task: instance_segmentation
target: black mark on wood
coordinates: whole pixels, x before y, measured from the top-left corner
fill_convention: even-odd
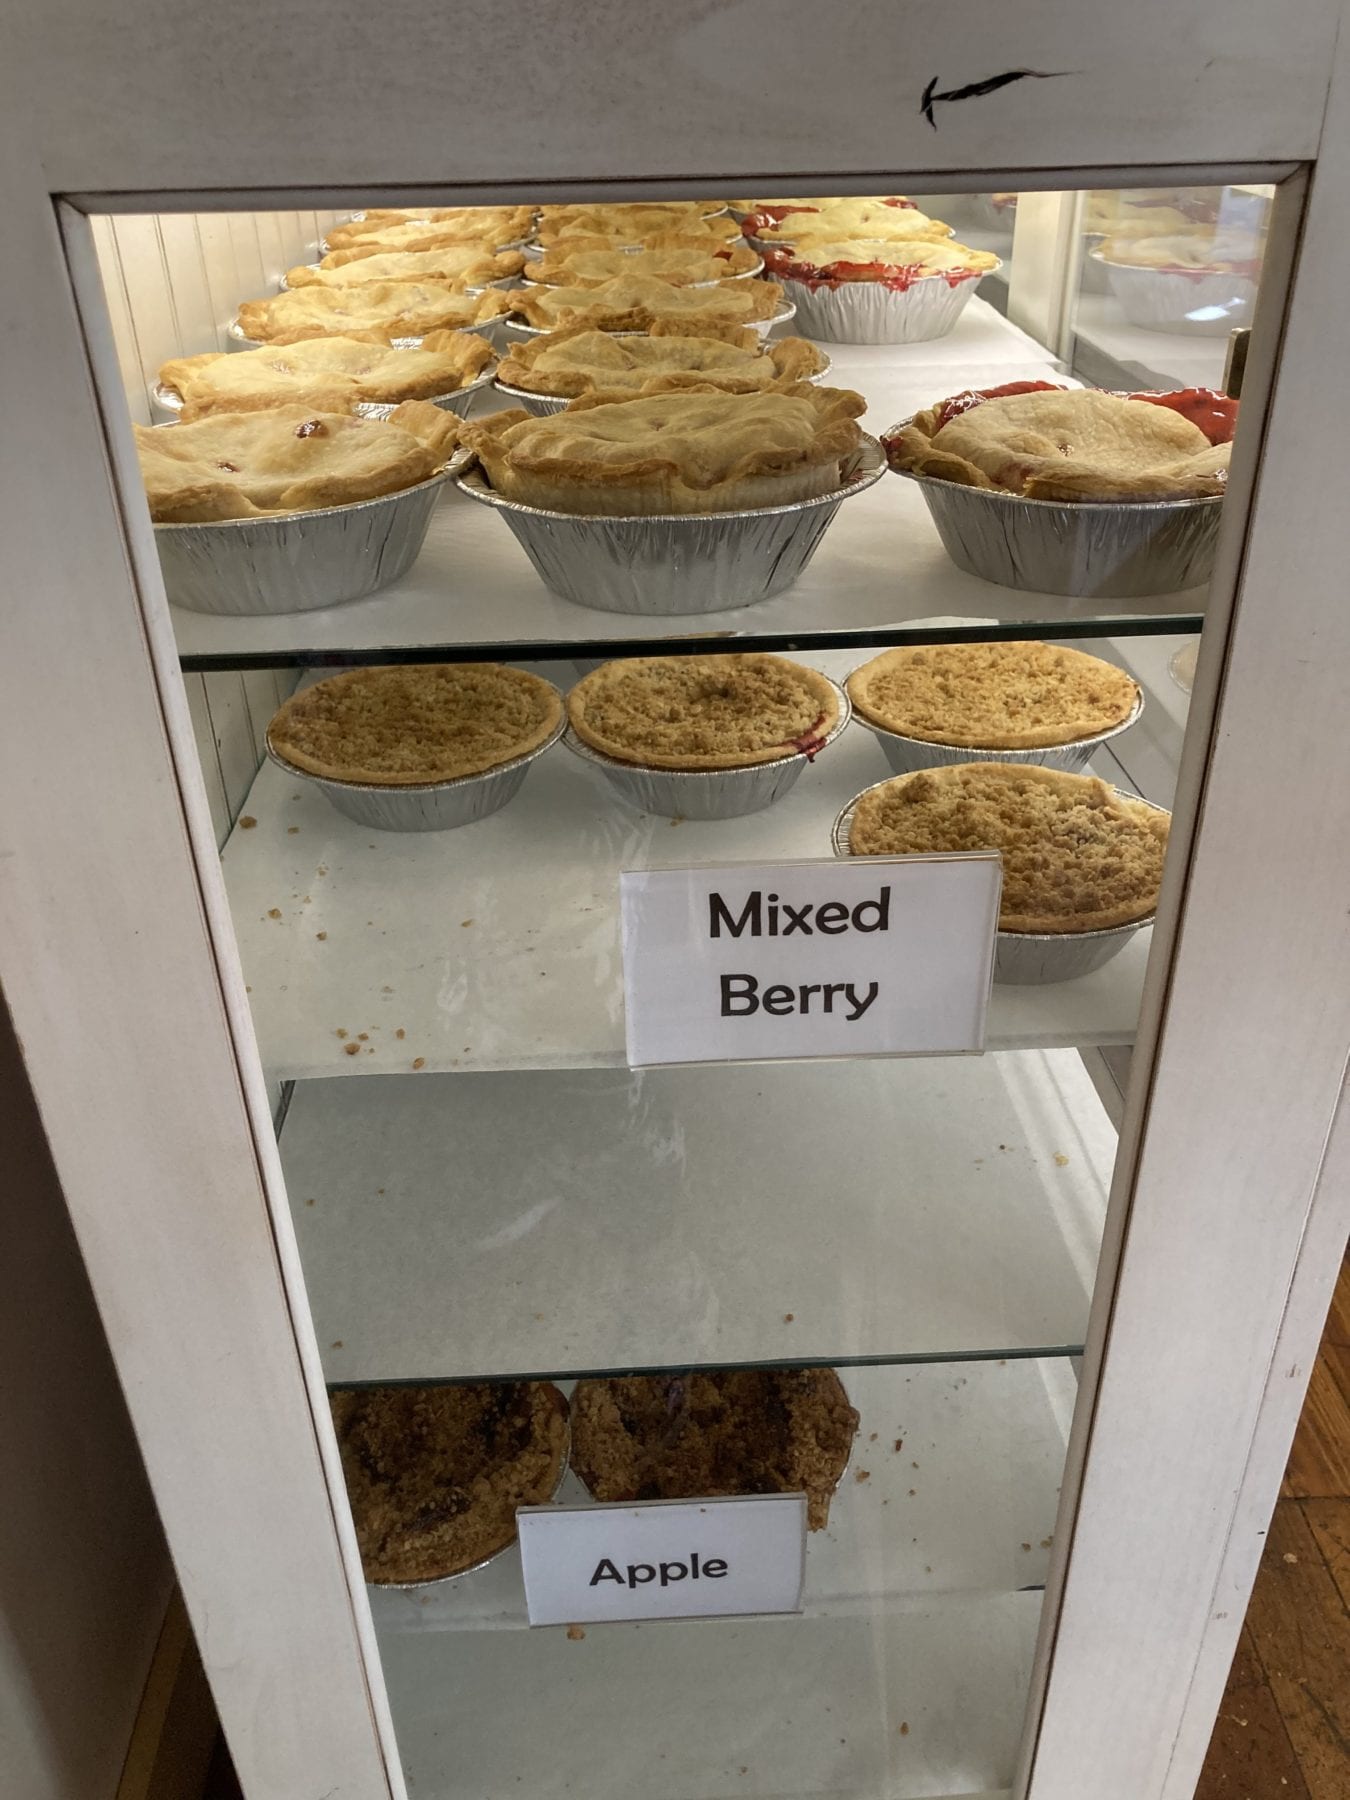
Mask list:
[[[933,108],[937,102],[954,102],[987,95],[1013,83],[1026,79],[1055,79],[1071,73],[1071,71],[1039,71],[1027,69],[1018,69],[1003,73],[944,92],[937,92],[938,77],[934,76],[925,87],[921,102],[921,111],[933,128],[938,128]]]

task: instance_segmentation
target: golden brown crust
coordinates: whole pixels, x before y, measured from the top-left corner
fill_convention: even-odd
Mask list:
[[[778,1370],[695,1371],[678,1376],[632,1376],[578,1382],[572,1401],[573,1469],[597,1501],[616,1502],[802,1492],[807,1495],[809,1528],[815,1532],[828,1524],[830,1501],[847,1465],[859,1420],[836,1373],[827,1367]]]
[[[611,759],[645,767],[696,771],[746,767],[816,750],[838,722],[841,706],[834,686],[817,671],[771,654],[747,653],[691,657],[641,657],[606,663],[582,679],[567,695],[568,721],[581,740]]]
[[[840,484],[842,462],[857,449],[862,437],[855,421],[866,407],[860,394],[800,382],[765,394],[732,395],[705,388],[616,400],[603,393],[581,396],[562,411],[539,419],[517,408],[465,424],[461,439],[479,458],[494,489],[505,497],[546,508],[578,513],[641,514],[720,512],[794,502],[827,493]]]
[[[539,748],[557,730],[562,718],[562,698],[550,682],[504,665],[482,663],[453,665],[400,665],[347,671],[296,693],[276,712],[268,728],[268,743],[276,754],[297,768],[329,780],[393,787],[422,786],[482,774]]]
[[[899,855],[994,850],[1001,852],[1004,876],[998,929],[1020,933],[1059,934],[1111,928],[1147,919],[1156,908],[1171,815],[1120,793],[1097,778],[1032,766],[986,762],[959,764],[897,777],[865,792],[857,801],[849,832],[850,854]]]
[[[1114,665],[1074,649],[1037,642],[937,644],[888,650],[851,673],[846,686],[856,714],[885,730],[931,743],[991,750],[1065,745],[1109,730],[1129,717],[1139,702],[1139,689],[1134,680]]]
[[[547,249],[579,246],[582,242],[595,247],[658,248],[676,243],[708,249],[730,244],[741,245],[741,228],[728,214],[706,219],[684,214],[669,218],[654,217],[643,224],[630,219],[595,219],[580,214],[566,222],[544,221],[536,237]]]
[[[999,266],[999,257],[953,241],[899,240],[856,238],[807,238],[793,245],[765,251],[769,272],[781,278],[829,284],[883,282],[905,286],[927,279],[956,280],[965,275],[975,279]]]
[[[992,397],[943,423],[943,404],[920,413],[886,442],[890,466],[904,472],[1041,500],[1127,501],[1215,497],[1224,493],[1231,444],[1212,445],[1200,427],[1170,408],[1093,389],[1053,390]]]
[[[217,411],[244,412],[293,403],[324,411],[345,411],[360,403],[388,404],[455,393],[478,377],[493,362],[494,352],[482,336],[443,330],[424,336],[420,348],[393,348],[376,333],[308,339],[283,347],[271,345],[243,353],[211,353],[172,360],[159,369],[159,382],[182,397],[181,422],[189,422]]]
[[[688,329],[623,337],[582,327],[555,332],[511,348],[498,369],[498,381],[527,391],[568,399],[599,391],[635,395],[671,391],[691,385],[712,386],[729,393],[752,393],[808,378],[827,366],[823,353],[802,338],[767,340],[751,328],[734,328],[707,337]]]
[[[1264,247],[1258,235],[1230,230],[1217,230],[1212,226],[1193,226],[1169,234],[1142,236],[1132,232],[1112,235],[1100,245],[1097,253],[1104,262],[1158,270],[1180,270],[1198,273],[1227,273],[1254,278]]]
[[[212,413],[191,423],[159,428],[133,427],[151,514],[156,523],[203,523],[307,511],[365,501],[426,481],[443,466],[458,437],[459,420],[424,400],[401,405],[387,422],[291,406],[240,413]]]
[[[444,208],[435,216],[427,219],[396,216],[387,213],[369,214],[366,219],[337,226],[328,231],[325,238],[330,251],[367,244],[379,250],[412,251],[435,248],[442,244],[472,238],[490,248],[498,248],[527,239],[533,229],[534,211],[527,207]]]
[[[679,288],[653,277],[625,273],[595,287],[527,287],[510,294],[510,307],[532,326],[548,330],[583,326],[612,332],[645,331],[671,319],[723,326],[752,324],[774,318],[783,305],[783,289],[769,281],[734,279],[707,287]]]
[[[587,240],[555,246],[529,265],[528,278],[534,284],[562,287],[594,287],[620,276],[647,276],[678,287],[709,284],[753,274],[762,264],[758,253],[744,247],[716,250],[676,237],[667,247],[630,251],[610,246],[602,240]]]
[[[515,1541],[517,1508],[551,1501],[561,1479],[568,1444],[568,1405],[560,1391],[547,1381],[426,1386],[392,1385],[337,1391],[329,1397],[365,1578],[375,1585],[440,1580],[474,1567]]]
[[[513,308],[518,296],[494,288],[477,296],[458,292],[443,282],[380,282],[331,287],[307,286],[239,304],[238,319],[243,335],[257,342],[278,345],[319,337],[377,331],[387,338],[422,337],[435,330],[464,328],[501,315]]]
[[[526,257],[519,251],[492,253],[476,242],[458,242],[419,252],[380,252],[377,248],[359,247],[331,252],[316,265],[302,265],[287,271],[286,284],[291,289],[313,286],[340,287],[377,282],[443,282],[462,292],[471,287],[481,287],[518,276],[526,265]]]
[[[939,241],[952,237],[954,228],[911,207],[897,205],[887,197],[861,197],[805,203],[776,222],[752,220],[746,223],[756,239],[770,243],[803,244],[809,240],[866,238],[897,243]]]
[[[719,210],[722,203],[715,201],[664,201],[621,203],[570,203],[544,206],[539,209],[539,233],[541,238],[567,230],[578,230],[609,238],[623,232],[633,232],[635,239],[650,231],[677,229],[683,224],[705,218]]]

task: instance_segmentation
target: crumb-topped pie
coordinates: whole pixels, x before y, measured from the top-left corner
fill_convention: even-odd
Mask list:
[[[953,286],[977,278],[997,267],[1000,260],[991,253],[975,250],[954,241],[938,242],[920,239],[905,241],[859,238],[833,240],[809,238],[794,245],[765,249],[764,262],[770,276],[801,283],[811,290],[855,283],[875,284],[892,291],[905,291],[926,280],[941,279]]]
[[[376,331],[388,338],[420,337],[438,329],[465,329],[508,312],[517,298],[495,288],[481,294],[458,293],[444,282],[377,282],[335,287],[303,286],[266,299],[246,301],[239,306],[238,323],[244,336],[258,343],[285,344],[310,338]]]
[[[330,251],[365,245],[388,251],[412,251],[428,249],[456,240],[473,239],[495,249],[527,238],[533,228],[534,210],[528,207],[446,208],[429,217],[396,217],[386,212],[370,213],[366,218],[334,227],[325,234]]]
[[[764,242],[787,245],[813,240],[845,240],[857,238],[884,241],[940,241],[954,236],[951,225],[931,218],[899,196],[827,200],[814,203],[773,203],[748,213],[741,222],[744,233]]]
[[[364,1574],[371,1584],[405,1584],[444,1579],[477,1566],[515,1541],[517,1507],[548,1503],[561,1483],[568,1443],[568,1405],[560,1391],[548,1381],[425,1386],[375,1385],[332,1393],[330,1403]]]
[[[142,474],[153,521],[174,524],[234,520],[338,506],[390,494],[422,482],[442,468],[456,441],[460,421],[425,400],[405,401],[385,422],[291,405],[264,411],[212,413],[192,423],[152,428],[134,426]]]
[[[316,338],[239,353],[210,353],[171,360],[159,370],[160,385],[182,397],[181,421],[189,422],[214,412],[241,412],[294,404],[322,411],[343,412],[360,403],[386,404],[453,394],[473,381],[493,362],[494,352],[482,337],[454,331],[436,331],[423,336],[419,347],[394,347],[375,334]]]
[[[424,786],[484,773],[539,749],[561,725],[562,697],[548,681],[505,665],[485,664],[407,665],[353,669],[296,692],[275,714],[266,734],[272,752],[296,768],[329,780],[390,787]]]
[[[1129,719],[1139,702],[1136,682],[1117,666],[1074,649],[1032,641],[999,643],[958,643],[912,646],[885,651],[849,675],[846,685],[856,715],[887,731],[941,745],[1017,750],[1064,745],[1105,732]]]
[[[358,247],[330,252],[316,265],[303,265],[287,271],[287,287],[294,289],[310,286],[345,286],[377,282],[447,282],[461,289],[474,286],[481,287],[519,275],[527,261],[520,251],[494,253],[475,242],[459,242],[417,252],[380,252]]]
[[[813,377],[827,365],[823,353],[802,338],[768,341],[752,328],[732,328],[716,336],[669,328],[627,337],[580,327],[548,334],[511,349],[499,366],[497,380],[506,386],[553,397],[569,399],[598,392],[614,396],[664,392],[693,385],[712,386],[731,393],[750,393]]]
[[[815,670],[768,653],[744,653],[694,657],[640,657],[606,663],[583,678],[567,695],[567,712],[572,729],[583,742],[613,760],[643,767],[692,771],[743,768],[800,754],[813,755],[840,720],[839,696],[833,684]]]
[[[753,274],[762,265],[759,255],[744,247],[715,248],[677,239],[667,247],[632,251],[599,245],[596,240],[582,240],[576,243],[557,244],[529,266],[528,279],[535,284],[563,287],[594,287],[620,276],[650,277],[678,287],[712,283]]]
[[[681,1375],[620,1377],[579,1381],[572,1399],[572,1467],[592,1495],[603,1503],[801,1492],[807,1496],[808,1524],[813,1531],[827,1527],[831,1498],[846,1468],[860,1420],[835,1372],[826,1367],[773,1370],[692,1371]]]
[[[1003,878],[999,930],[1023,933],[1052,934],[1108,929],[1147,919],[1156,909],[1171,816],[1120,793],[1096,777],[999,762],[976,762],[920,771],[879,784],[858,798],[849,830],[848,851],[854,855],[898,855],[994,850],[1002,855]]]
[[[615,515],[725,512],[797,502],[828,493],[841,484],[841,465],[862,443],[856,420],[866,408],[861,396],[850,391],[799,383],[772,392],[738,395],[696,389],[615,401],[602,394],[582,396],[561,412],[538,418],[516,408],[462,426],[462,441],[475,452],[494,490],[505,498],[565,512]]]
[[[681,288],[649,275],[623,273],[595,286],[545,286],[524,288],[509,295],[509,307],[533,327],[550,331],[577,325],[610,332],[649,331],[658,321],[679,320],[686,324],[715,326],[750,325],[774,319],[783,307],[783,290],[775,282],[735,279],[707,286]]]
[[[1035,380],[956,395],[921,413],[885,442],[892,469],[1039,500],[1132,501],[1216,496],[1224,491],[1237,403],[1203,389],[1123,396],[1090,389],[1069,390]]]

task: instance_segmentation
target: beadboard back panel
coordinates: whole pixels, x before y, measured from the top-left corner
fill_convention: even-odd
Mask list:
[[[314,258],[322,234],[344,214],[292,210],[288,212],[96,216],[92,223],[128,409],[134,421],[150,425],[161,419],[150,394],[160,366],[172,357],[227,349],[226,330],[241,300],[273,294],[285,269]],[[263,735],[270,715],[295,686],[293,673],[261,671],[185,676],[185,685],[219,845],[227,838],[263,756]]]

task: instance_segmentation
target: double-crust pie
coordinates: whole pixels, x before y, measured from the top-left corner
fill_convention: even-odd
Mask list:
[[[1001,762],[975,762],[902,775],[866,791],[857,801],[850,827],[848,849],[852,855],[898,855],[995,850],[1001,853],[1003,874],[999,929],[1019,933],[1060,934],[1112,928],[1146,919],[1155,911],[1171,816],[1121,794],[1096,777]]]
[[[242,412],[295,404],[323,411],[345,411],[360,403],[386,404],[453,394],[476,379],[493,362],[494,352],[482,337],[452,330],[427,333],[419,347],[392,347],[376,334],[317,338],[240,353],[210,353],[171,360],[158,371],[160,384],[182,397],[181,421],[189,422],[215,412]]]
[[[742,768],[801,754],[813,755],[840,720],[840,703],[835,687],[817,671],[769,653],[691,657],[643,657],[606,663],[583,678],[567,695],[568,722],[581,740],[610,759],[643,767],[691,771]]]
[[[826,1367],[777,1370],[696,1371],[674,1376],[634,1376],[579,1381],[572,1399],[572,1467],[592,1495],[603,1503],[801,1492],[807,1496],[808,1524],[813,1531],[827,1527],[831,1497],[846,1467],[860,1419],[836,1374]]]
[[[810,378],[827,366],[823,353],[802,338],[768,341],[752,328],[733,328],[716,335],[701,335],[695,330],[658,329],[647,335],[621,336],[581,327],[554,332],[512,348],[499,366],[497,379],[508,386],[563,399],[601,392],[611,396],[649,394],[700,385],[732,393],[752,393]]]
[[[550,331],[579,325],[610,332],[647,331],[660,321],[680,321],[689,327],[747,325],[774,319],[783,306],[783,289],[771,281],[732,279],[709,286],[679,287],[649,275],[625,272],[594,286],[531,286],[511,293],[508,305],[531,326]]]
[[[667,247],[633,251],[598,245],[596,240],[581,240],[575,244],[557,244],[528,266],[528,278],[532,283],[561,287],[594,287],[620,276],[648,276],[678,287],[712,283],[750,275],[760,267],[760,256],[744,247],[717,248],[677,239]]]
[[[1112,235],[1101,244],[1097,254],[1104,262],[1196,277],[1222,273],[1253,280],[1260,277],[1262,244],[1254,234],[1233,231],[1217,232],[1212,228],[1195,228],[1177,233],[1141,237]]]
[[[1130,717],[1140,700],[1137,683],[1116,666],[1074,649],[1032,642],[925,644],[885,651],[852,673],[846,684],[856,714],[884,730],[935,744],[990,749],[1028,749],[1069,744],[1110,730]]]
[[[365,1578],[373,1584],[404,1584],[443,1579],[474,1568],[515,1540],[517,1507],[548,1503],[561,1481],[568,1441],[567,1403],[558,1388],[544,1381],[427,1386],[379,1385],[333,1392],[330,1403]]]
[[[443,208],[432,218],[395,217],[383,212],[368,214],[366,218],[334,227],[325,234],[330,251],[365,245],[383,251],[412,251],[435,248],[448,242],[472,238],[493,249],[527,239],[533,227],[534,209],[526,207]]]
[[[953,235],[952,226],[929,217],[900,196],[828,200],[815,203],[773,203],[748,213],[741,223],[743,231],[761,241],[783,245],[803,243],[809,240],[843,240],[857,238],[900,242],[945,240]]]
[[[717,201],[665,201],[626,203],[586,203],[545,205],[540,209],[538,230],[541,240],[579,228],[582,232],[611,238],[630,232],[632,242],[652,232],[677,230],[686,223],[699,220],[722,210]]]
[[[549,250],[585,241],[608,246],[661,247],[677,241],[710,249],[740,241],[741,230],[736,220],[725,214],[707,219],[687,214],[668,219],[652,218],[642,225],[629,218],[595,217],[580,212],[574,217],[560,221],[546,219],[537,233],[539,241]]]
[[[294,289],[312,286],[340,287],[377,282],[446,282],[459,288],[480,287],[518,275],[527,263],[521,251],[494,253],[473,241],[446,244],[434,249],[412,252],[381,252],[357,248],[333,251],[316,265],[303,265],[287,271],[287,287]]]
[[[510,311],[517,297],[494,288],[477,295],[457,292],[446,282],[373,282],[339,286],[303,286],[265,299],[242,302],[237,315],[242,334],[258,343],[283,344],[310,338],[376,331],[387,338],[424,336],[430,331],[463,329]]]
[[[268,728],[268,744],[277,755],[304,772],[332,780],[391,787],[423,786],[487,772],[539,748],[561,724],[562,698],[550,682],[504,665],[485,664],[405,665],[350,670],[295,693],[275,714]]]
[[[261,411],[212,413],[194,422],[154,428],[135,426],[137,448],[152,519],[158,523],[197,523],[251,518],[338,506],[393,493],[427,480],[443,466],[457,439],[459,420],[427,401],[415,400],[401,404],[386,422],[292,405]]]
[[[475,452],[497,494],[526,504],[573,513],[614,515],[727,512],[797,502],[828,493],[841,484],[841,464],[862,442],[856,420],[866,408],[860,394],[799,382],[772,392],[741,395],[693,389],[616,401],[603,394],[583,396],[559,412],[541,418],[515,408],[463,425],[462,441]]]
[[[974,280],[998,266],[999,259],[991,253],[974,250],[957,242],[901,241],[859,238],[832,240],[811,238],[789,247],[768,248],[764,254],[766,270],[776,278],[800,282],[812,290],[856,283],[876,284],[893,291],[906,291],[924,280],[941,279],[953,287],[967,280]]]
[[[1203,390],[1122,396],[1091,389],[1065,390],[1043,382],[1019,382],[1000,389],[966,391],[924,411],[885,442],[892,469],[1039,500],[1131,501],[1216,496],[1224,491],[1237,403]]]

